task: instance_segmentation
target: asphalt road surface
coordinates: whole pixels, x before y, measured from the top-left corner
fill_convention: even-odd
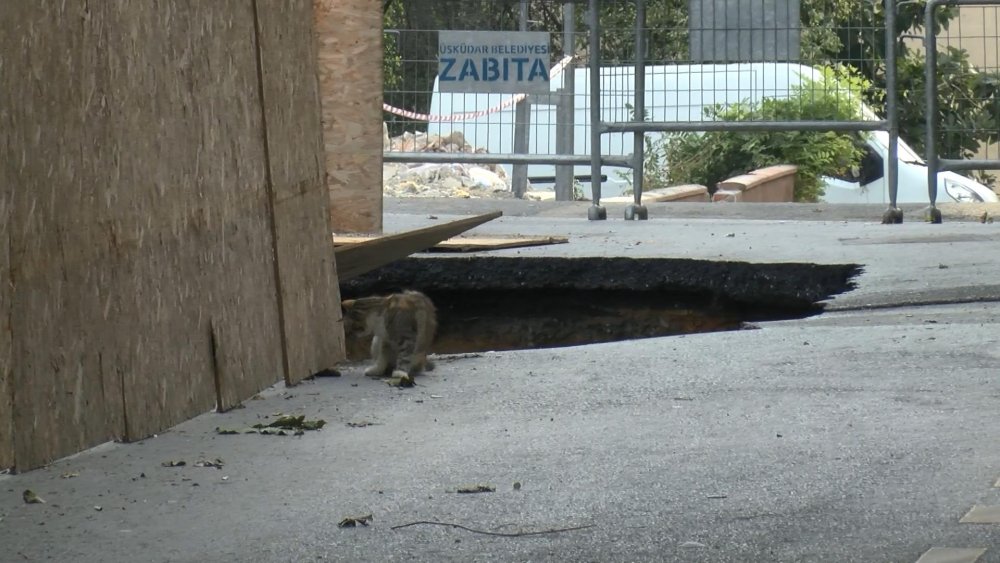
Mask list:
[[[521,255],[636,255],[755,261],[802,261],[864,264],[857,289],[830,300],[830,312],[806,319],[761,324],[758,329],[559,348],[445,357],[410,390],[363,377],[361,365],[346,365],[340,378],[322,378],[290,389],[278,384],[229,414],[208,413],[138,444],[108,444],[22,475],[0,476],[0,561],[125,561],[615,561],[988,563],[1000,561],[1000,310],[1000,225],[958,222],[885,226],[869,221],[659,217],[640,223],[527,216],[503,218],[481,227],[483,233],[567,234],[570,244],[506,252]],[[325,419],[328,426],[301,436],[221,435],[214,430],[271,421],[278,412]],[[427,210],[388,217],[389,229],[416,227],[431,221]],[[372,516],[369,526],[337,527],[344,517]],[[34,490],[46,504],[24,504],[23,490]],[[460,493],[459,488],[477,485],[493,486],[493,492]],[[195,462],[219,458],[222,468],[198,467]],[[163,467],[164,462],[181,460],[184,467]],[[452,209],[431,209],[443,219]]]

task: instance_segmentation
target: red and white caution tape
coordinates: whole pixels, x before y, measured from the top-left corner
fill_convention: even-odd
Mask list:
[[[383,103],[384,111],[417,121],[434,122],[453,122],[473,119],[501,111],[514,105],[526,98],[527,94],[522,93],[511,96],[500,103],[488,109],[474,112],[458,113],[446,115],[420,114]],[[559,75],[573,60],[573,56],[566,56],[550,69],[550,79]]]

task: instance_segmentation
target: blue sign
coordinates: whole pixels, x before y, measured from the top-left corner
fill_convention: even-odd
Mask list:
[[[549,93],[550,37],[548,32],[445,31],[439,31],[439,66],[438,71],[439,91],[458,93]]]

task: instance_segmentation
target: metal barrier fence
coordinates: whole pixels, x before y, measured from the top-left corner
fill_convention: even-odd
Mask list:
[[[727,132],[734,135],[745,132],[862,131],[887,130],[887,179],[890,206],[885,219],[894,222],[902,220],[896,205],[896,158],[898,131],[895,119],[894,43],[887,39],[884,53],[885,83],[876,99],[886,99],[886,118],[880,118],[872,111],[816,111],[817,100],[861,108],[863,92],[839,80],[827,80],[821,68],[877,66],[876,50],[851,49],[852,42],[873,44],[895,26],[893,9],[887,11],[881,27],[876,16],[877,3],[856,3],[835,29],[817,14],[800,14],[798,1],[756,0],[737,2],[688,2],[687,52],[685,57],[683,39],[674,44],[673,52],[659,58],[648,52],[644,35],[665,32],[647,20],[646,0],[636,0],[636,43],[633,72],[621,67],[618,71],[626,78],[616,83],[623,87],[594,89],[591,95],[604,99],[633,96],[631,118],[620,113],[599,123],[596,111],[592,119],[602,134],[633,133],[634,203],[625,210],[626,219],[648,217],[640,198],[644,187],[645,133]],[[594,220],[607,216],[599,201],[600,186],[594,186],[594,205],[587,215]],[[600,21],[592,9],[591,52],[597,52]],[[823,40],[846,37],[839,50],[824,49]],[[685,29],[667,28],[666,35],[683,38]],[[776,108],[766,100],[785,100],[780,111]],[[591,58],[592,73],[601,64]],[[762,139],[740,136],[749,143]]]
[[[929,0],[925,6],[924,47],[926,52],[925,79],[926,128],[925,157],[927,164],[927,186],[930,205],[930,222],[941,223],[942,215],[936,204],[941,187],[952,199],[974,201],[979,197],[963,187],[956,177],[941,176],[942,172],[979,172],[982,180],[992,184],[994,179],[982,173],[987,170],[1000,170],[1000,153],[997,145],[1000,135],[997,125],[1000,120],[1000,5],[998,1],[968,0]],[[940,29],[935,24],[942,11],[956,7],[959,11],[946,29]]]
[[[849,3],[845,13],[801,13],[795,0],[576,0],[492,0],[424,2],[415,0],[392,0],[386,3],[386,163],[511,164],[511,193],[523,196],[528,178],[532,184],[554,183],[556,199],[572,199],[574,183],[591,182],[590,219],[603,219],[602,189],[632,191],[633,204],[626,209],[626,219],[646,219],[641,193],[650,185],[657,186],[669,170],[663,163],[665,147],[691,138],[687,133],[727,133],[753,144],[755,134],[793,135],[805,132],[850,132],[858,146],[878,144],[885,167],[879,194],[871,200],[888,204],[884,222],[902,222],[897,203],[898,132],[896,78],[895,0]],[[442,29],[506,31],[527,30],[551,32],[552,86],[550,95],[443,93],[437,89],[437,32]],[[881,77],[873,85],[854,82],[842,69],[860,69]],[[843,181],[859,183],[864,170],[852,170]]]

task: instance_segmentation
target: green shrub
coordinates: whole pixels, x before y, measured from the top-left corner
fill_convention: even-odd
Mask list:
[[[859,167],[863,155],[862,136],[857,133],[798,131],[777,132],[715,132],[666,135],[653,142],[652,158],[647,158],[646,176],[650,190],[655,185],[703,184],[713,192],[717,183],[730,177],[775,164],[793,164],[798,166],[795,187],[795,201],[816,202],[823,194],[822,176],[848,176]],[[737,104],[726,107],[717,106],[706,108],[706,117],[722,121],[799,121],[803,120],[846,121],[861,119],[861,94],[868,86],[866,81],[841,68],[824,68],[822,80],[804,80],[787,99],[767,99],[758,104]]]
[[[652,135],[644,135],[644,166],[643,191],[645,192],[670,186],[669,179],[665,173],[667,144],[662,137],[657,138]],[[634,193],[632,170],[616,172],[617,176],[629,185],[623,190],[622,195],[631,197]],[[626,103],[626,108],[630,111],[633,120],[636,120],[633,105]]]

